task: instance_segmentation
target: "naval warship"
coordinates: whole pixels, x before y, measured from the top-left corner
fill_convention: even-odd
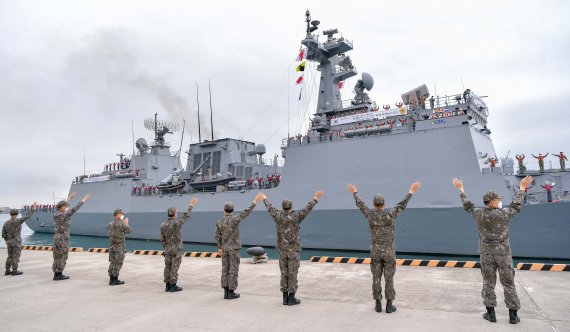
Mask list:
[[[281,147],[283,166],[276,157],[265,160],[265,145],[234,138],[205,140],[190,144],[187,150],[186,168],[182,166],[179,152],[173,153],[164,138],[175,126],[155,118],[144,123],[155,132],[150,146],[144,139],[137,140],[134,155],[107,166],[98,176],[75,178],[69,191],[80,197],[91,192],[91,199],[72,219],[71,234],[107,237],[107,224],[115,208],[121,207],[130,218],[133,229],[130,238],[159,240],[159,224],[165,220],[167,207],[173,206],[183,212],[192,196],[198,197],[199,203],[194,209],[188,224],[183,227],[183,240],[195,243],[214,243],[215,223],[222,215],[223,202],[232,201],[238,211],[248,206],[257,192],[263,190],[271,202],[279,204],[282,199],[294,199],[294,208],[300,208],[310,200],[316,190],[324,189],[325,195],[301,226],[301,240],[304,249],[368,250],[370,241],[369,228],[345,185],[350,182],[357,186],[361,195],[369,201],[375,193],[385,194],[387,206],[393,206],[406,194],[412,181],[421,181],[423,186],[410,201],[408,208],[398,219],[396,229],[396,248],[399,253],[462,255],[477,255],[478,231],[472,217],[463,210],[458,192],[450,182],[455,177],[462,179],[469,199],[482,205],[482,195],[491,188],[499,193],[507,205],[517,190],[521,178],[531,174],[536,182],[527,192],[522,212],[511,221],[510,234],[513,256],[570,259],[570,216],[569,174],[563,167],[532,170],[508,157],[497,159],[487,119],[490,111],[483,98],[470,90],[451,96],[432,96],[425,85],[404,93],[396,104],[379,107],[368,95],[374,84],[373,76],[363,72],[354,89],[354,96],[348,100],[342,100],[339,82],[359,75],[347,53],[353,49],[352,41],[339,36],[337,29],[325,30],[321,41],[317,32],[320,22],[312,19],[306,11],[306,36],[301,42],[305,49],[306,61],[314,64],[320,75],[316,108],[307,134],[283,139]],[[261,203],[241,226],[241,238],[244,245],[275,246],[275,225]],[[52,213],[47,210],[35,214],[26,224],[36,232],[53,233]],[[552,187],[548,195],[541,185]]]

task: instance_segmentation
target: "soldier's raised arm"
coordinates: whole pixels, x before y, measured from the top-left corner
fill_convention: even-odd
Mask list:
[[[502,211],[506,213],[510,218],[514,216],[519,213],[523,202],[526,189],[528,188],[533,181],[533,176],[527,176],[522,179],[520,184],[519,191],[515,196],[513,200],[509,206],[502,209]]]
[[[125,218],[122,225],[123,232],[125,235],[128,234],[132,231],[132,227],[127,223],[129,223],[129,219],[127,218]]]
[[[90,194],[89,193],[84,196],[84,197],[77,205],[72,208],[67,212],[67,216],[70,217],[78,211],[89,198],[90,196]],[[74,196],[75,196],[75,193],[72,193],[68,198],[68,200]]]
[[[392,218],[397,218],[399,214],[405,210],[409,201],[413,195],[417,190],[421,188],[421,184],[420,182],[416,182],[411,185],[408,193],[395,207],[391,209],[389,213]]]
[[[455,187],[461,191],[460,196],[465,211],[469,213],[473,214],[474,210],[475,210],[475,206],[467,197],[464,192],[464,187],[462,181],[456,178],[455,177],[452,181]]]
[[[242,211],[240,214],[235,217],[235,221],[238,223],[239,223],[245,219],[252,211],[255,207],[257,203],[258,202],[262,199],[261,196],[262,193],[258,193],[255,197],[254,200],[250,206]]]
[[[355,199],[356,205],[367,219],[368,219],[369,215],[370,215],[371,211],[365,203],[360,197],[357,192],[357,188],[352,184],[350,182],[347,186],[348,191],[350,191]]]
[[[279,220],[280,212],[278,209],[274,208],[270,202],[268,200],[265,194],[261,192],[260,193],[261,197],[268,212],[274,221],[276,222]]]
[[[318,202],[320,198],[321,198],[323,194],[322,190],[316,192],[313,198],[303,209],[298,212],[299,223],[301,223],[305,218]]]
[[[193,197],[190,202],[187,210],[183,215],[178,221],[182,224],[184,224],[189,218],[193,208],[198,202],[198,200],[194,197]]]
[[[35,210],[37,206],[37,204],[35,201],[32,205],[32,207],[22,218],[18,219],[18,221],[21,225],[22,224],[31,217]]]

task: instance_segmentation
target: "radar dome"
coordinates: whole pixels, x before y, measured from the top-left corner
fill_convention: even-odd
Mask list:
[[[373,88],[374,84],[374,80],[372,76],[368,73],[364,72],[362,74],[362,80],[364,88],[369,91]]]
[[[321,117],[317,115],[318,116],[314,116],[313,121],[314,124],[320,124],[322,120],[322,118]]]
[[[261,155],[266,153],[266,148],[264,144],[258,144],[255,146],[255,150],[256,154],[257,154]]]

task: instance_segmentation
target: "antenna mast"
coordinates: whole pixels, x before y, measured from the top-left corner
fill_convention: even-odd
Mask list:
[[[196,87],[197,91],[196,94],[197,99],[198,115],[198,120],[199,138],[199,143],[201,143],[201,130],[200,117],[199,102],[198,89],[198,85],[196,81]]]
[[[211,90],[210,81],[210,77],[209,80],[209,93],[211,117],[211,139],[213,142],[214,138],[213,119],[212,102]]]

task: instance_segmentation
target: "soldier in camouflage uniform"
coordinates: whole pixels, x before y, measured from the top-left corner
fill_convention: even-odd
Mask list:
[[[186,211],[181,218],[177,219],[176,218],[177,209],[171,206],[167,211],[168,216],[168,220],[162,223],[160,227],[160,238],[164,248],[165,265],[164,272],[164,281],[166,285],[165,290],[167,292],[175,292],[182,291],[182,287],[177,286],[178,274],[178,270],[181,265],[183,244],[182,240],[181,231],[183,224],[187,222],[193,208],[198,202],[197,198],[192,198]]]
[[[240,297],[239,293],[234,292],[238,285],[238,276],[240,260],[240,255],[241,243],[239,235],[239,225],[251,212],[255,208],[256,204],[261,198],[261,192],[255,198],[251,205],[243,211],[237,216],[233,215],[234,207],[233,203],[228,202],[224,204],[224,217],[217,222],[215,236],[216,241],[219,249],[218,253],[222,256],[222,268],[221,285],[224,290],[224,299],[235,299]]]
[[[53,216],[55,223],[53,247],[53,257],[54,261],[52,267],[54,274],[53,280],[65,280],[70,278],[62,273],[65,268],[68,255],[70,236],[70,219],[73,214],[77,212],[82,205],[89,199],[90,194],[85,195],[83,199],[74,207],[72,209],[68,210],[69,201],[76,195],[73,192],[66,200],[60,201],[57,205],[57,210]]]
[[[281,275],[281,280],[280,285],[283,296],[283,305],[293,305],[300,304],[301,301],[294,297],[298,287],[298,282],[297,277],[300,264],[300,252],[301,248],[299,234],[300,224],[305,218],[317,203],[323,193],[322,191],[317,191],[312,200],[308,203],[306,207],[299,211],[292,211],[292,200],[283,200],[282,205],[283,211],[280,211],[272,206],[263,193],[261,196],[270,215],[276,224],[277,230],[277,240],[276,247],[279,253],[279,264]]]
[[[376,303],[375,308],[376,312],[382,312],[381,304],[382,296],[381,277],[383,273],[385,280],[386,313],[392,313],[396,311],[396,307],[392,304],[395,297],[395,291],[393,282],[396,266],[396,260],[394,239],[395,223],[397,217],[406,207],[413,194],[422,186],[418,181],[412,184],[408,193],[401,202],[388,212],[384,210],[385,199],[383,195],[375,195],[373,199],[374,209],[370,209],[360,197],[357,192],[357,188],[351,184],[347,184],[347,189],[353,194],[357,206],[361,211],[369,223],[371,235],[371,269],[373,276],[373,297]]]
[[[114,220],[109,223],[108,227],[110,243],[109,248],[109,268],[108,272],[110,278],[109,285],[120,285],[125,283],[118,279],[120,271],[122,267],[125,256],[125,236],[130,233],[132,229],[128,224],[128,218],[125,218],[121,209],[116,209],[114,212]]]
[[[498,194],[492,190],[484,194],[483,199],[485,207],[479,208],[469,201],[465,194],[462,180],[453,179],[453,183],[461,192],[460,196],[465,210],[473,216],[477,223],[480,239],[479,246],[481,269],[483,279],[482,298],[487,311],[482,317],[491,322],[496,322],[496,318],[494,308],[497,304],[496,297],[494,290],[496,283],[496,275],[498,269],[500,282],[503,286],[506,306],[509,310],[509,320],[512,325],[520,321],[516,311],[520,309],[520,303],[514,282],[514,270],[509,241],[509,234],[508,223],[514,216],[520,212],[526,189],[533,181],[533,177],[527,176],[520,182],[520,189],[509,206],[503,208]]]
[[[18,264],[20,259],[22,246],[21,233],[21,227],[24,222],[31,217],[38,204],[34,203],[31,208],[24,217],[18,219],[17,216],[19,212],[17,209],[10,210],[10,219],[3,224],[2,231],[2,237],[5,241],[7,246],[7,252],[8,256],[6,260],[6,270],[5,275],[10,275],[14,276],[23,274],[24,273],[18,270]]]

